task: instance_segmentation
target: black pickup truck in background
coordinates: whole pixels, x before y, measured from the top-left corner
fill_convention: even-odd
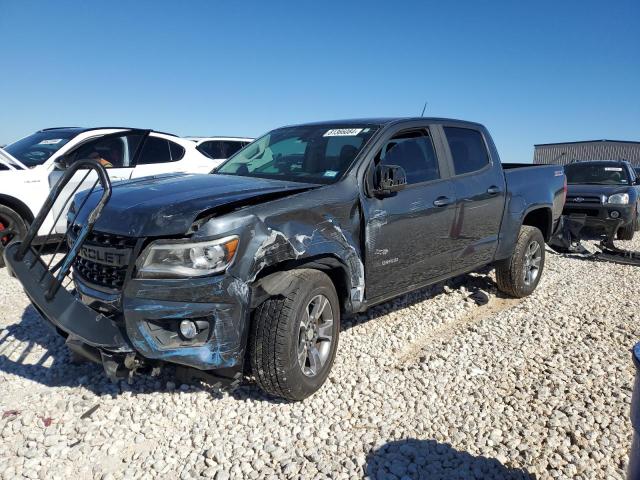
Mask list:
[[[563,214],[568,216],[575,215],[585,215],[585,227],[592,230],[602,230],[605,224],[603,220],[613,220],[620,219],[620,225],[617,231],[617,238],[621,240],[631,240],[640,227],[640,180],[631,164],[626,161],[585,161],[572,163],[564,167],[568,184],[567,198]]]
[[[517,298],[531,294],[542,277],[546,245],[562,211],[566,186],[562,166],[502,165],[488,130],[478,123],[434,118],[408,119],[376,119],[315,123],[272,130],[236,154],[210,175],[166,175],[113,184],[111,197],[90,232],[101,192],[77,194],[68,214],[70,252],[61,267],[72,266],[73,288],[45,293],[42,279],[54,278],[32,248],[21,258],[19,241],[5,250],[7,264],[43,316],[54,324],[74,350],[103,363],[109,376],[126,375],[140,369],[171,363],[224,378],[253,378],[267,393],[299,401],[315,392],[327,378],[336,354],[341,317],[358,312],[406,292],[493,264],[500,290]]]

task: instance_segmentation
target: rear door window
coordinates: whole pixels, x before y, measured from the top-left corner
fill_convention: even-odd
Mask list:
[[[460,175],[481,170],[490,163],[489,156],[482,134],[478,131],[473,129],[456,127],[444,127],[445,134],[448,142],[451,153],[454,166],[455,175]]]
[[[165,139],[156,137],[148,136],[143,145],[137,164],[140,165],[150,164],[167,163],[172,161],[171,152],[169,142]]]

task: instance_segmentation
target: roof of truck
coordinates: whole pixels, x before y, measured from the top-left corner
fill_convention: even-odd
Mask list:
[[[432,123],[456,123],[481,125],[475,122],[457,119],[433,117],[374,117],[372,118],[367,118],[347,119],[304,123],[298,125],[314,125],[318,126],[327,125],[334,125],[338,124],[343,125],[380,125],[378,126],[388,125],[394,123],[398,123],[422,120]]]

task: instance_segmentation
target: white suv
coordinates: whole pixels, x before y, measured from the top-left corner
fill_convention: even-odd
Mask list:
[[[197,149],[203,154],[215,162],[215,167],[219,165],[225,160],[250,143],[254,140],[253,138],[241,137],[184,137],[196,143]]]
[[[63,174],[65,168],[76,160],[91,158],[96,159],[106,167],[112,181],[116,181],[171,172],[208,173],[219,164],[200,152],[193,141],[160,132],[121,128],[52,128],[39,131],[5,147],[0,156],[0,254],[4,247],[11,239],[25,234],[29,224],[36,216],[48,195],[51,188]],[[38,234],[43,237],[49,233],[63,234],[66,228],[66,205],[62,204],[68,195],[60,195],[60,205],[55,206]],[[68,194],[91,187],[96,178],[93,172],[86,178],[81,178],[87,171],[79,170],[67,187]],[[139,153],[140,140],[146,137]],[[133,159],[136,152],[138,160],[133,165]]]

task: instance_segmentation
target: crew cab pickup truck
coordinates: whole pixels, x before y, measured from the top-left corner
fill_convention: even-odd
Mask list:
[[[421,287],[490,265],[496,267],[498,288],[517,298],[533,293],[544,269],[545,246],[562,211],[566,186],[562,167],[502,165],[488,131],[478,123],[434,118],[372,119],[307,124],[274,129],[237,153],[210,175],[166,175],[113,184],[112,189],[77,194],[69,211],[67,238],[70,253],[51,271],[27,241],[10,244],[3,257],[41,314],[52,323],[75,351],[102,363],[110,377],[171,363],[226,379],[254,379],[268,394],[301,401],[319,389],[328,376],[337,351],[341,318]],[[67,289],[57,287],[68,268],[72,285]]]
[[[581,161],[564,166],[568,184],[567,198],[563,214],[568,216],[577,215],[585,215],[585,227],[594,230],[601,230],[605,220],[619,220],[620,225],[617,231],[617,238],[621,240],[631,240],[640,227],[640,180],[631,164],[626,161]]]

